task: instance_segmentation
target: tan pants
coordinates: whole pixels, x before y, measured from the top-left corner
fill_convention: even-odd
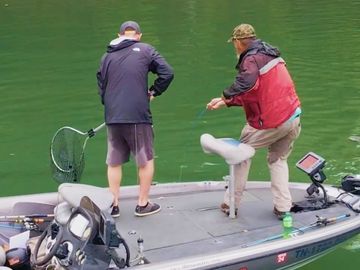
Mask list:
[[[294,141],[297,139],[301,131],[300,118],[298,117],[292,121],[288,121],[276,128],[263,130],[258,130],[246,124],[241,133],[240,141],[250,145],[256,149],[268,147],[267,163],[270,171],[271,183],[271,189],[273,196],[273,203],[277,210],[284,212],[290,210],[292,204],[292,200],[288,184],[289,180],[289,173],[287,159],[292,150]],[[234,167],[235,183],[235,203],[237,208],[239,207],[241,198],[247,181],[251,164],[251,160],[249,159]],[[229,190],[226,190],[223,202],[229,205]]]

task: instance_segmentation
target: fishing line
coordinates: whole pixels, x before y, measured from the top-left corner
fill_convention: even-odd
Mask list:
[[[35,219],[44,218],[53,218],[54,216],[54,214],[30,214],[28,215],[10,215],[0,216],[0,221],[2,220],[6,222],[7,220],[12,219],[22,219],[31,218]]]
[[[186,137],[191,138],[193,138],[195,128],[197,128],[201,120],[205,114],[205,113],[207,110],[208,109],[204,108],[199,111],[194,119],[194,120],[191,121],[191,126],[189,131]],[[182,160],[183,162],[181,163],[185,163],[188,151],[188,149],[190,145],[190,141],[188,138],[185,143],[184,148]],[[183,169],[187,167],[186,165],[181,164],[179,167],[179,174],[178,181],[181,181],[182,179]]]

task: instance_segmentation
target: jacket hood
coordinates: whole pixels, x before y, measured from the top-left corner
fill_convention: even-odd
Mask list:
[[[111,41],[107,48],[107,52],[109,53],[123,49],[128,47],[138,42],[139,41],[131,39],[125,38],[120,36],[120,37]]]
[[[275,57],[279,57],[280,55],[280,51],[275,47],[274,47],[267,43],[259,39],[255,39],[250,45],[247,50],[246,50],[241,54],[238,62],[236,66],[237,70],[240,66],[240,64],[245,56],[249,55],[253,55],[259,53]]]

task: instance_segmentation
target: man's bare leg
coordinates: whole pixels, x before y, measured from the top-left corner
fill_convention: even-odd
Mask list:
[[[121,182],[122,174],[122,166],[120,165],[114,166],[108,165],[108,169],[107,172],[108,178],[109,188],[114,197],[113,206],[118,206],[119,198],[119,190]]]
[[[154,159],[148,161],[145,165],[138,168],[138,174],[140,183],[139,188],[139,192],[138,205],[140,206],[144,206],[147,204],[149,197],[149,193],[154,173]]]

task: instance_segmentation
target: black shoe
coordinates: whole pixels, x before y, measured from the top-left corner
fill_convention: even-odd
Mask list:
[[[160,211],[161,210],[161,206],[155,203],[148,202],[145,206],[141,206],[137,205],[134,212],[135,216],[139,216],[140,217],[149,215],[154,214]]]
[[[111,216],[114,217],[119,217],[120,216],[119,207],[118,206],[114,206],[112,207]]]

